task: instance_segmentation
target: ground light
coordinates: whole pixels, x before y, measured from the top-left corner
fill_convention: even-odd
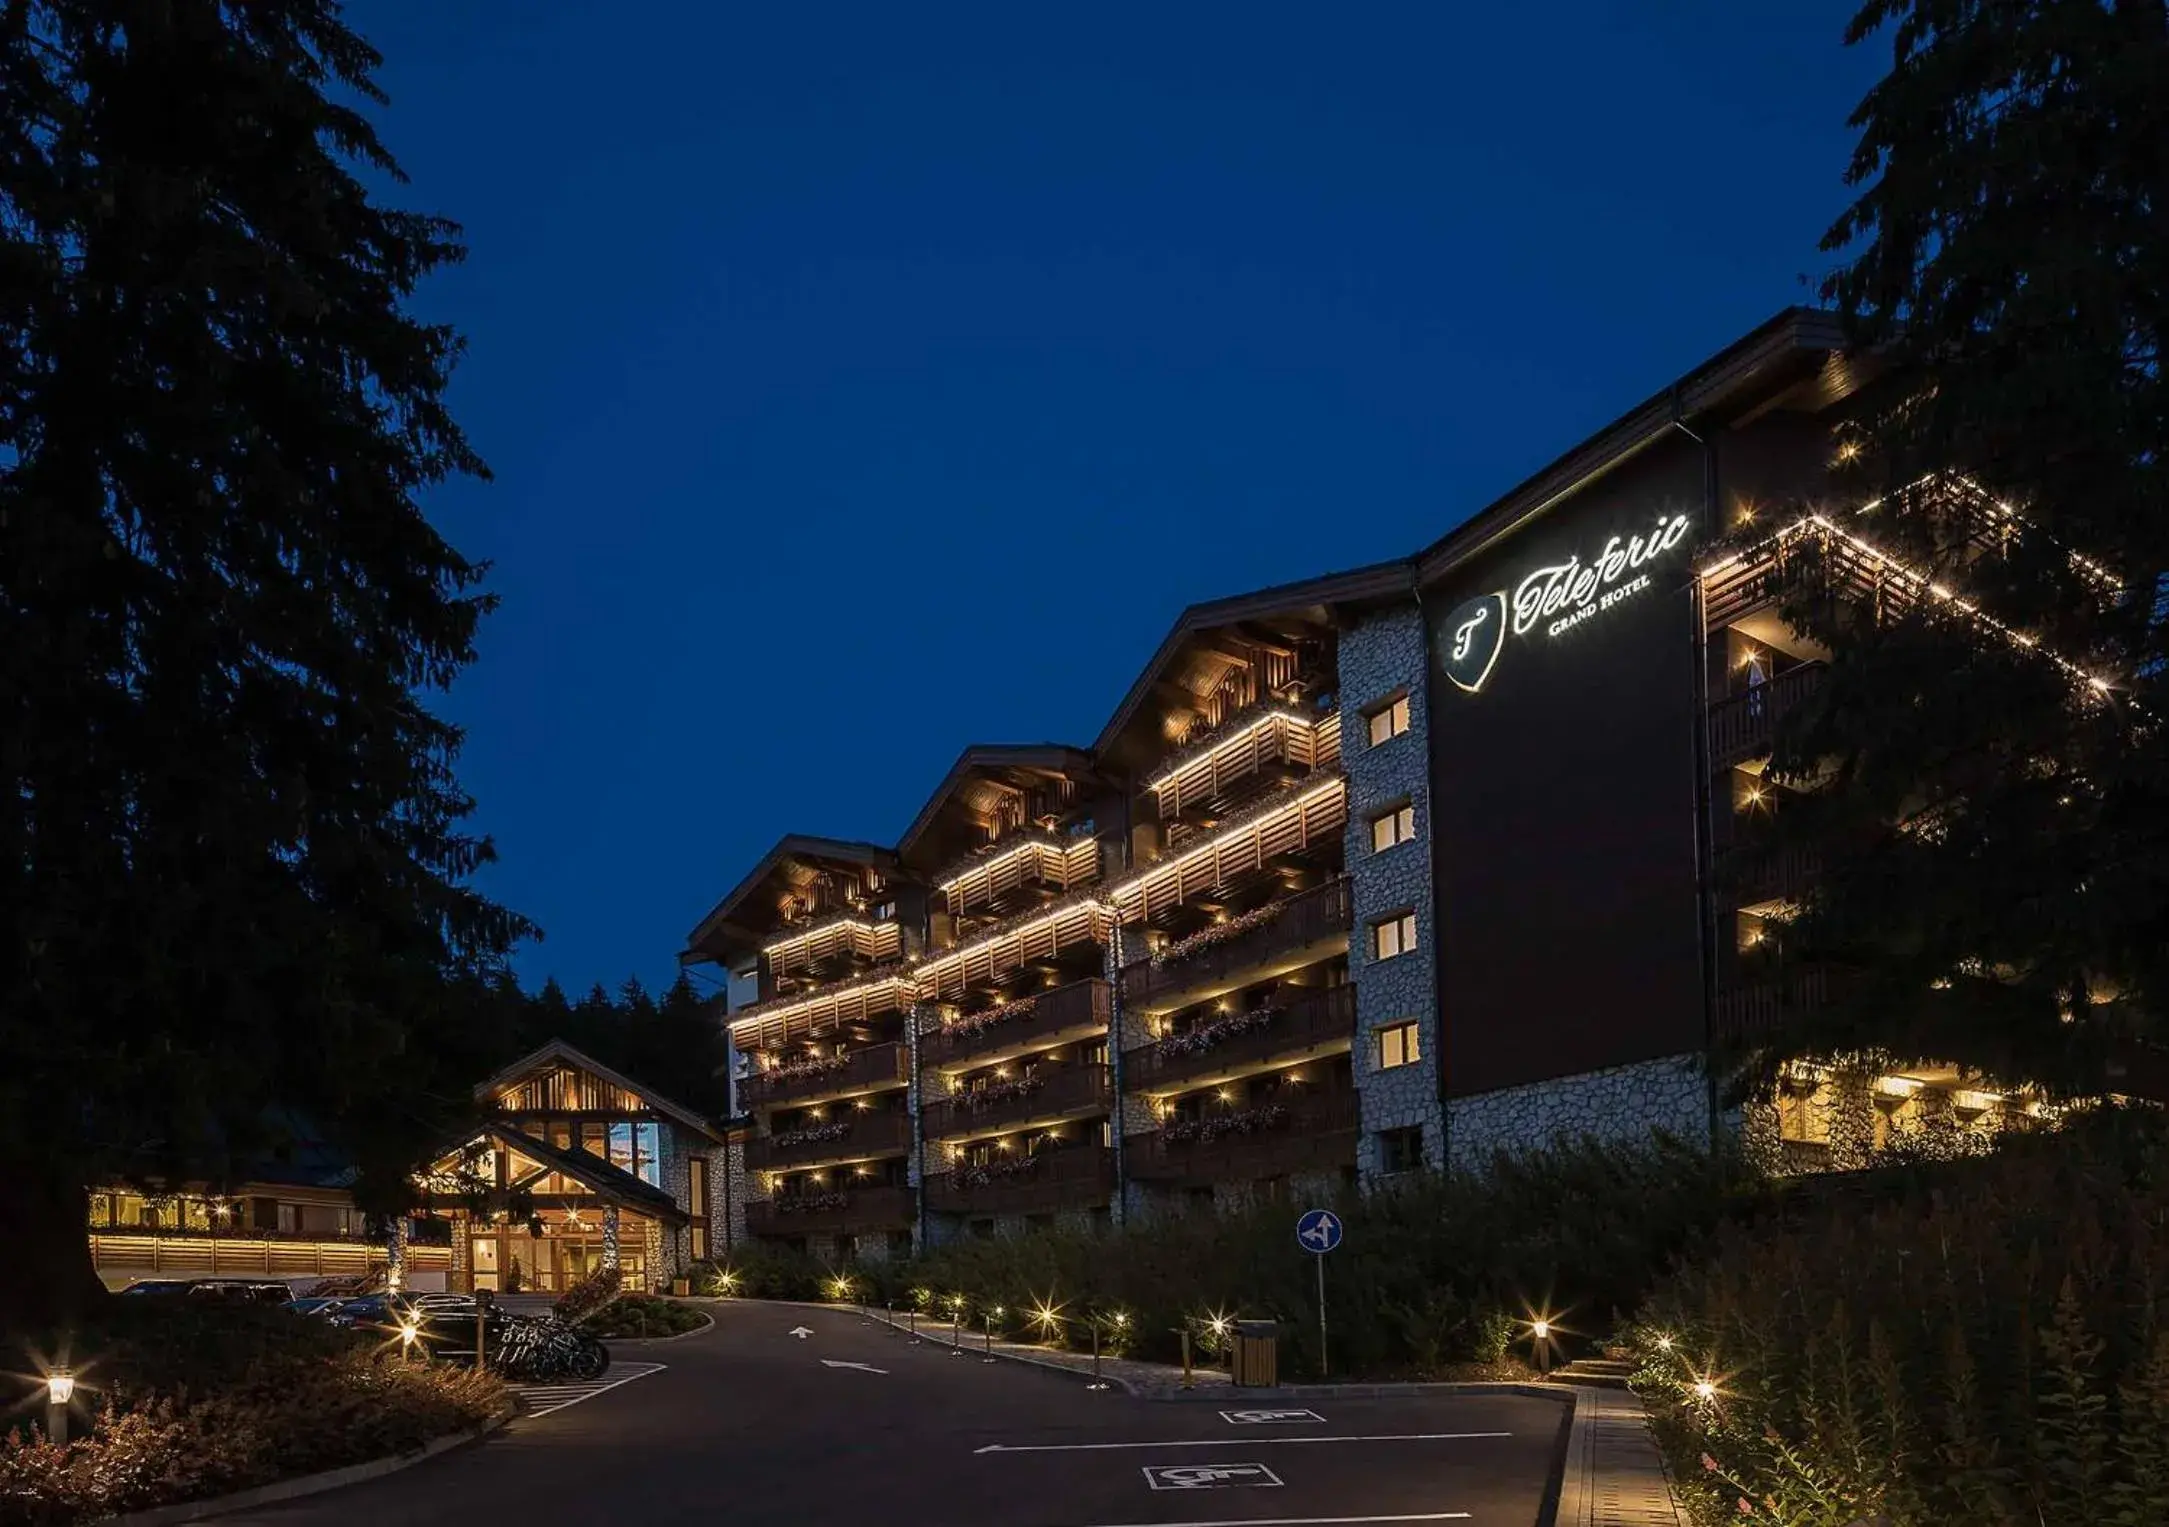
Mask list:
[[[738,1274],[734,1271],[725,1270],[718,1275],[718,1287],[725,1296],[735,1295],[739,1280]]]
[[[76,1389],[76,1379],[70,1369],[63,1367],[51,1370],[46,1377],[48,1407],[46,1428],[48,1440],[54,1446],[65,1446],[68,1441],[69,1406]]]

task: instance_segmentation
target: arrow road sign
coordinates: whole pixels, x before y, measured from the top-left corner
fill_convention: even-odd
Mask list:
[[[878,1374],[885,1374],[889,1371],[873,1367],[867,1364],[858,1362],[825,1359],[821,1360],[823,1366],[835,1369],[850,1369]]]
[[[813,1333],[810,1329],[801,1325],[792,1329],[788,1334],[801,1340],[809,1338]]]
[[[1343,1238],[1343,1225],[1337,1215],[1326,1209],[1313,1209],[1302,1215],[1297,1228],[1298,1240],[1305,1250],[1322,1255],[1336,1249]]]

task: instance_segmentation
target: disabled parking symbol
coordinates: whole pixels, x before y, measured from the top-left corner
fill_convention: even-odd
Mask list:
[[[1174,1465],[1144,1466],[1142,1470],[1152,1490],[1187,1490],[1244,1487],[1282,1487],[1283,1481],[1264,1465],[1252,1462],[1208,1465]]]

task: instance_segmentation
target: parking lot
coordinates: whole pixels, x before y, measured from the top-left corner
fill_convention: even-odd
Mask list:
[[[1527,1525],[1539,1522],[1567,1420],[1564,1403],[1534,1396],[1448,1395],[1272,1402],[1223,1391],[1209,1400],[1148,1402],[1116,1391],[1089,1392],[1078,1379],[912,1341],[845,1312],[735,1303],[718,1307],[714,1330],[663,1345],[619,1347],[611,1385],[519,1421],[491,1440],[374,1482],[226,1521],[288,1524],[460,1523],[531,1512],[578,1523],[655,1510],[717,1514],[755,1523],[981,1523],[994,1527],[1167,1527],[1182,1523],[1327,1524],[1446,1521]]]

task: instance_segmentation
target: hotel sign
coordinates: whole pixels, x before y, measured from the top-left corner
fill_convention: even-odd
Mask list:
[[[1593,559],[1585,563],[1580,556],[1528,571],[1508,595],[1503,589],[1468,599],[1447,615],[1436,631],[1438,666],[1457,687],[1473,694],[1481,689],[1495,667],[1509,630],[1518,639],[1541,628],[1546,638],[1558,638],[1652,586],[1651,574],[1641,570],[1682,543],[1691,527],[1688,515],[1662,516],[1651,530],[1630,536],[1613,536]]]

